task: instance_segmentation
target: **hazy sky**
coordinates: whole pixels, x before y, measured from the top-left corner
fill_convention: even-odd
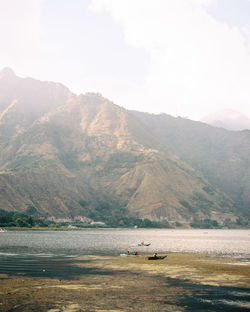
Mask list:
[[[11,67],[18,76],[61,82],[76,93],[99,92],[117,104],[126,108],[155,113],[165,112],[174,116],[178,115],[197,120],[211,112],[229,108],[243,112],[250,118],[250,0],[39,0],[0,0],[0,68]]]

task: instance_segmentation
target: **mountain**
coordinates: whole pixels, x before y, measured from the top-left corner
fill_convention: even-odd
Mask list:
[[[201,122],[194,121],[178,117],[176,118],[165,114],[155,115],[144,113],[134,112],[135,116],[148,127],[162,138],[165,142],[171,146],[179,157],[199,172],[215,187],[231,198],[237,211],[249,216],[250,214],[250,131],[248,130],[234,132],[223,129],[213,127]]]
[[[250,118],[239,112],[233,110],[227,109],[228,110],[223,110],[209,115],[203,118],[202,119],[201,121],[219,128],[224,128],[228,130],[238,131],[247,129],[250,130]]]
[[[240,205],[249,205],[247,166],[249,158],[249,132],[239,135],[222,129],[217,129],[198,122],[193,122],[164,115],[152,115],[144,113],[129,111],[120,107],[98,94],[89,93],[77,96],[60,84],[16,77],[12,70],[4,69],[0,75],[0,209],[24,212],[33,206],[39,214],[50,217],[63,218],[86,217],[101,221],[103,216],[129,216],[159,220],[189,221],[195,219],[209,218],[217,220],[233,219],[247,212]],[[221,186],[217,179],[226,181],[229,174],[224,166],[223,157],[227,164],[234,162],[236,171],[230,184]],[[215,150],[223,140],[224,144],[219,152]],[[213,144],[212,152],[209,157],[206,152]],[[232,195],[229,190],[236,185],[237,189]],[[237,181],[244,172],[244,177],[238,186]],[[209,161],[205,170],[201,164],[205,161]],[[226,139],[218,140],[215,132]],[[241,150],[235,152],[236,147]],[[218,174],[224,175],[216,178]]]

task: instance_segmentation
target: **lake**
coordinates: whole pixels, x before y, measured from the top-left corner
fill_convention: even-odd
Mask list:
[[[227,256],[250,257],[250,230],[211,230],[201,229],[197,230],[150,229],[86,229],[79,231],[11,231],[0,233],[0,257],[23,256],[48,257],[73,257],[91,255],[108,256],[116,256],[128,250],[133,251],[137,250],[143,254],[148,254],[156,252],[161,253],[178,252],[207,253],[222,256]],[[151,245],[147,247],[141,247],[137,245],[143,241]]]

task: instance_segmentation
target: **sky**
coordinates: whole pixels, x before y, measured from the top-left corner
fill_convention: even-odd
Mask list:
[[[40,80],[61,82],[74,93],[97,92],[124,108],[153,113],[163,113],[198,120],[211,113],[225,109],[232,109],[243,113],[250,119],[250,0],[38,0],[0,0],[0,69],[10,66],[19,77],[32,77]]]

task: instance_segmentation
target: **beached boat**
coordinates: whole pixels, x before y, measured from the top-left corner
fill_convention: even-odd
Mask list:
[[[148,257],[148,260],[162,260],[166,258],[168,256],[152,256]]]

